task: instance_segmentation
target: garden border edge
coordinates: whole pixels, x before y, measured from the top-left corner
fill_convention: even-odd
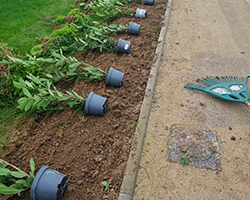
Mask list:
[[[133,140],[129,157],[126,168],[125,174],[122,183],[120,191],[118,200],[133,200],[134,192],[136,184],[137,175],[139,170],[139,166],[142,152],[144,143],[144,139],[147,131],[147,126],[151,108],[158,73],[160,66],[163,53],[165,39],[169,22],[170,14],[172,8],[173,0],[168,0],[167,8],[165,13],[164,24],[161,30],[158,40],[158,44],[155,53],[156,60],[151,69],[142,105],[140,112],[138,123]]]

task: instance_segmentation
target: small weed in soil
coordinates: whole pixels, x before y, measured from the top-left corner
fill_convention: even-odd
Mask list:
[[[181,158],[180,163],[183,167],[186,165],[190,165],[190,162],[192,162],[192,158],[191,160],[190,156],[188,156],[184,154],[183,154]]]

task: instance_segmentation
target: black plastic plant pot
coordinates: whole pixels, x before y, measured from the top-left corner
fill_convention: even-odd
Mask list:
[[[86,101],[85,104],[84,111],[86,115],[94,115],[103,116],[107,110],[108,102],[107,98],[101,96],[96,94],[93,92],[91,92],[88,96]]]
[[[147,16],[147,11],[143,9],[137,8],[136,13],[136,18],[146,18]]]
[[[154,0],[145,0],[145,5],[154,5]]]
[[[131,22],[130,23],[128,29],[128,33],[132,35],[139,35],[141,29],[141,25]]]
[[[105,85],[108,86],[121,87],[123,81],[124,75],[124,73],[117,70],[111,67],[110,68],[106,78]]]
[[[117,53],[128,53],[128,54],[130,53],[131,43],[130,41],[122,40],[124,39],[119,39],[117,47]]]
[[[30,195],[31,200],[62,200],[63,197],[68,183],[68,178],[66,175],[62,174],[59,172],[52,169],[48,166],[43,166],[38,172],[32,184]]]

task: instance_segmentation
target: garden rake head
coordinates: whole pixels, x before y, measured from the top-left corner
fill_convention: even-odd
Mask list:
[[[243,103],[250,107],[250,103],[248,103],[249,97],[249,96],[246,85],[248,80],[248,75],[245,79],[236,77],[228,76],[224,77],[211,77],[203,79],[198,81],[202,83],[205,85],[200,85],[193,83],[189,83],[183,87],[188,88],[199,90],[210,94],[223,99],[226,100],[234,102]]]

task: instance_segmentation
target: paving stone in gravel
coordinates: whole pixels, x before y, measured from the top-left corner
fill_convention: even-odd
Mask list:
[[[186,160],[186,165],[191,165],[189,166],[203,168],[216,171],[221,171],[221,164],[220,159],[219,148],[216,135],[210,131],[206,130],[199,129],[192,127],[182,126],[176,125],[171,127],[169,142],[168,156],[168,160],[171,162],[178,163],[184,165]]]

